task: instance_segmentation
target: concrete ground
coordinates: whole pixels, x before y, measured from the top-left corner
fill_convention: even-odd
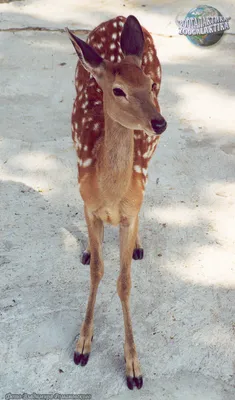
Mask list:
[[[0,4],[1,25],[0,30],[0,85],[1,89],[0,108],[1,125],[0,150],[0,187],[1,229],[0,258],[1,280],[0,306],[1,318],[0,353],[0,383],[1,399],[7,393],[88,393],[95,400],[111,399],[176,400],[231,400],[235,398],[235,204],[235,90],[234,67],[235,38],[233,20],[230,33],[225,35],[218,45],[203,49],[194,46],[184,37],[178,36],[175,15],[196,6],[192,1],[125,1],[115,3],[108,1],[91,2],[42,0],[38,1],[20,1]],[[89,268],[80,264],[80,255],[86,244],[87,234],[77,184],[76,156],[71,142],[70,117],[74,95],[74,72],[77,59],[66,34],[60,31],[65,25],[78,30],[90,29],[98,23],[119,14],[135,14],[153,34],[163,71],[160,101],[162,112],[169,124],[151,163],[145,200],[141,213],[141,234],[145,251],[145,260],[133,263],[133,283],[131,303],[134,332],[144,377],[144,388],[140,391],[129,392],[125,383],[123,351],[123,319],[116,287],[119,265],[117,229],[106,227],[104,246],[105,275],[99,289],[95,317],[95,333],[90,361],[85,368],[75,366],[72,359],[74,346],[85,311],[89,282]],[[226,16],[234,16],[232,3],[214,1],[214,5]]]

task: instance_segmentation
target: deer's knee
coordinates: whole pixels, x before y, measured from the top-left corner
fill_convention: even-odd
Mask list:
[[[96,254],[97,255],[91,255],[90,270],[91,277],[91,281],[94,283],[99,283],[102,278],[104,274],[104,265],[100,255]]]
[[[117,290],[121,301],[128,299],[131,289],[131,278],[130,274],[127,274],[121,273],[118,278],[117,283]]]
[[[97,270],[92,270],[91,273],[91,279],[92,283],[99,283],[101,280],[104,274],[104,273],[103,269],[95,269]]]

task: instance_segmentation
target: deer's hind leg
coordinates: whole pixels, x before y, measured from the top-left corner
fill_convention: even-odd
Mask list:
[[[90,243],[88,239],[88,244],[86,249],[87,250],[83,251],[81,259],[81,263],[84,265],[89,265],[90,263]]]
[[[85,215],[88,228],[90,248],[90,290],[86,312],[85,318],[82,325],[79,339],[76,344],[76,349],[74,355],[74,360],[75,364],[79,364],[83,366],[87,364],[89,357],[91,349],[91,344],[93,337],[93,328],[94,310],[97,292],[99,284],[104,272],[104,267],[102,257],[103,222],[94,216],[87,210],[85,205]]]
[[[135,260],[139,260],[143,259],[144,255],[144,250],[141,243],[139,233],[137,233],[135,244],[135,246],[133,252],[132,258]]]
[[[85,251],[83,251],[81,259],[81,263],[84,265],[89,265],[90,263],[91,252],[90,249],[90,241],[88,238],[88,243],[87,247]],[[104,229],[103,228],[102,241],[103,242],[104,233]]]

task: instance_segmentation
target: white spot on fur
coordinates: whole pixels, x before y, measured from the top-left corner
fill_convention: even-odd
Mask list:
[[[100,102],[102,101],[98,100],[93,103],[96,105],[98,105],[102,103]]]
[[[160,79],[161,77],[161,71],[160,66],[158,66],[157,71],[157,75]]]
[[[76,131],[78,128],[78,123],[76,121],[75,124],[74,123],[75,126]]]
[[[121,26],[121,28],[124,24],[124,22],[123,21],[119,21],[119,26]]]
[[[150,63],[151,62],[153,61],[153,57],[151,53],[149,51],[148,55]]]
[[[119,63],[122,59],[120,55],[119,56],[118,54],[117,60]]]
[[[78,161],[77,160],[79,167],[80,166],[82,166],[82,161],[78,156],[78,160],[77,158]]]
[[[81,95],[77,98],[80,100],[82,99],[83,95],[84,94],[79,94]]]
[[[113,33],[112,35],[112,39],[115,39],[113,40],[117,39],[117,33]]]
[[[141,155],[141,151],[139,149],[137,153],[140,157]]]
[[[75,137],[75,146],[76,150],[77,150],[82,148],[81,143],[78,138]]]
[[[76,130],[75,133],[74,138],[76,151],[77,149],[81,149],[82,145],[81,147],[81,143],[78,137],[78,133]]]
[[[138,165],[134,165],[134,169],[137,173],[141,173],[142,171],[141,172],[141,167]]]
[[[81,91],[83,89],[83,85],[82,84],[78,86],[78,91]]]
[[[86,145],[84,145],[84,151],[87,151],[88,150],[88,146]]]
[[[111,43],[110,45],[110,49],[115,49],[116,48],[116,44],[115,43]]]
[[[103,43],[97,43],[95,46],[100,49],[103,47]]]
[[[82,165],[84,168],[90,166],[92,162],[92,160],[93,159],[89,158],[88,159],[84,161]]]
[[[94,129],[96,132],[99,128],[99,124],[100,125],[98,122],[94,124]]]
[[[142,171],[145,177],[147,174],[147,169],[143,168],[142,167]]]
[[[149,158],[151,156],[152,152],[152,147],[149,146],[148,150],[143,154],[143,158]]]
[[[81,107],[84,109],[86,108],[89,103],[88,101],[87,101],[83,103]]]
[[[116,29],[117,25],[117,22],[113,22],[113,25]]]
[[[111,55],[110,60],[113,61],[115,60],[115,56],[113,55]]]

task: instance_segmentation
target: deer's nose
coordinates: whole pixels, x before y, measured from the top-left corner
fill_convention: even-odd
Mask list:
[[[160,118],[162,119],[155,119],[151,120],[151,124],[153,129],[156,134],[160,134],[164,132],[166,130],[167,124],[164,118]]]

